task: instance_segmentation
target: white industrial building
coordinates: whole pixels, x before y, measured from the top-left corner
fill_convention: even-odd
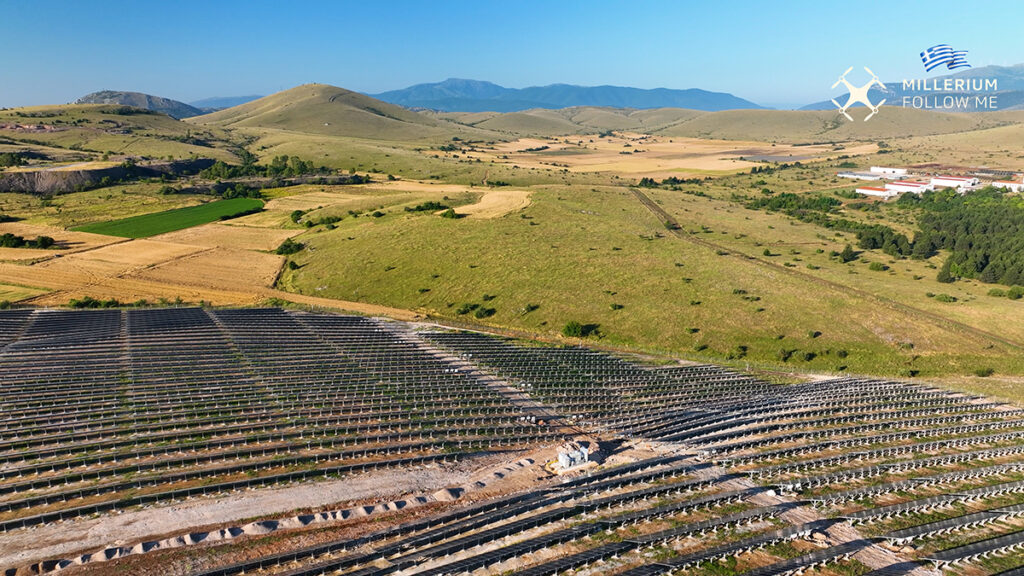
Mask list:
[[[876,174],[861,172],[840,172],[836,175],[843,178],[874,181],[872,180],[881,180],[883,176]]]
[[[960,189],[972,189],[977,187],[981,184],[978,178],[968,177],[940,176],[936,176],[931,179],[931,187],[946,187]]]
[[[869,171],[874,174],[878,174],[883,176],[898,177],[906,176],[909,170],[905,168],[896,168],[888,167],[872,166]]]
[[[890,191],[896,193],[903,193],[907,192],[920,194],[926,191],[930,191],[934,189],[932,185],[917,182],[903,181],[893,181],[885,185],[885,188]]]
[[[994,181],[992,184],[993,187],[1005,189],[1012,192],[1024,192],[1024,182],[1008,181]]]
[[[898,195],[898,192],[882,187],[867,186],[857,187],[856,192],[860,194],[885,198],[890,198]]]

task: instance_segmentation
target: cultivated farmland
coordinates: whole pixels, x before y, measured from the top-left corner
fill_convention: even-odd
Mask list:
[[[75,230],[84,232],[129,238],[144,238],[212,222],[262,208],[263,203],[260,199],[246,198],[234,198],[206,203],[201,205],[148,214],[122,219],[96,223],[77,227]]]

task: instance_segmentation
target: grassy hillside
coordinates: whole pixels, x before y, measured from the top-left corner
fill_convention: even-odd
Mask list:
[[[208,157],[231,162],[238,162],[231,150],[235,145],[226,131],[215,127],[198,128],[161,114],[117,105],[95,104],[78,104],[74,105],[28,107],[0,111],[0,141],[30,151],[44,146],[79,152],[91,157],[101,154],[185,158],[193,156]]]
[[[903,137],[963,132],[999,126],[1011,122],[1011,116],[990,116],[983,114],[951,114],[897,107],[885,107],[869,121],[860,121],[868,114],[865,108],[853,108],[849,114],[856,120],[852,123],[834,111],[735,110],[702,114],[675,124],[657,132],[662,135],[730,139],[741,139],[786,142],[810,142],[859,140],[864,141],[885,140]]]
[[[558,136],[574,134],[591,134],[614,130],[621,131],[652,133],[707,113],[698,111],[674,108],[639,110],[598,107],[573,107],[556,110],[538,109],[521,112],[505,113],[484,112],[476,113],[444,113],[437,116],[480,128],[524,136]]]
[[[888,276],[867,271],[867,258],[853,267],[857,282],[848,284],[851,266],[831,264],[826,252],[842,245],[845,239],[820,238],[815,226],[792,228],[784,216],[751,213],[722,201],[670,192],[655,197],[712,243],[707,244],[676,236],[626,188],[535,187],[528,209],[492,220],[454,219],[384,207],[381,218],[345,218],[333,231],[318,227],[298,238],[310,248],[294,257],[300,268],[283,273],[282,287],[299,292],[414,309],[455,320],[478,322],[556,336],[568,321],[598,324],[602,343],[679,353],[696,358],[727,358],[766,366],[892,374],[968,373],[979,367],[992,367],[1002,373],[1022,370],[1016,349],[942,319],[948,311],[932,300],[923,314],[910,306],[889,305],[872,295]],[[795,274],[780,262],[762,262],[758,256],[767,240],[790,246],[784,258],[820,266],[813,274]],[[906,285],[905,299],[916,305],[936,282],[912,280],[912,273],[897,272],[896,285]],[[957,321],[986,324],[988,311],[975,317],[957,312]],[[476,310],[494,309],[478,318]],[[1004,298],[1000,306],[1015,306]]]
[[[193,124],[234,128],[265,128],[322,135],[351,137],[381,140],[414,141],[429,139],[450,139],[454,136],[469,137],[484,137],[489,135],[477,130],[419,113],[341,88],[320,84],[307,84],[268,96],[228,109],[189,119]]]

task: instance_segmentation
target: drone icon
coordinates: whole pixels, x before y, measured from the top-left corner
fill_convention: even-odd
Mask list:
[[[871,80],[863,86],[858,87],[853,85],[846,80],[846,76],[854,69],[851,65],[839,78],[832,86],[833,90],[841,83],[845,85],[849,92],[849,95],[844,105],[840,105],[835,98],[831,100],[844,116],[851,121],[855,120],[846,111],[853,105],[859,103],[863,104],[869,108],[871,112],[863,121],[867,121],[878,112],[881,106],[885,103],[886,99],[883,99],[876,105],[871,102],[867,92],[876,84],[882,89],[886,90],[885,86],[873,72],[865,66],[864,70],[872,76]]]

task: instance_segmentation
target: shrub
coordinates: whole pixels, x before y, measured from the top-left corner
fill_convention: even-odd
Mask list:
[[[617,303],[614,303],[610,304],[610,309],[614,311],[615,310],[620,310],[624,308],[624,305],[622,305]]]
[[[885,271],[890,268],[888,266],[880,262],[871,262],[869,265],[869,270],[874,271]]]
[[[937,301],[947,303],[956,302],[957,298],[950,295],[943,293],[938,294],[933,298]]]
[[[475,318],[481,319],[486,318],[492,316],[496,313],[496,309],[492,308],[486,308],[480,307],[482,308],[477,308],[474,314]]]
[[[465,303],[459,307],[455,312],[460,315],[464,315],[477,309],[479,306],[478,304],[470,303]]]
[[[298,269],[299,265],[294,261],[289,261],[288,264],[288,269],[293,271]]]
[[[994,369],[990,367],[984,368],[979,368],[973,371],[974,375],[981,377],[988,377],[994,374]]]
[[[815,359],[817,355],[816,353],[809,351],[802,353],[802,358],[804,361],[809,362]]]
[[[569,321],[563,328],[562,332],[563,336],[575,338],[585,338],[599,334],[598,329],[600,324],[583,324],[576,321]]]
[[[304,244],[294,241],[290,238],[287,238],[276,250],[276,254],[281,255],[289,255],[294,254],[302,250],[305,246]]]
[[[783,362],[787,362],[792,356],[796,350],[786,349],[780,349],[777,354],[778,359]]]
[[[428,201],[412,207],[405,207],[405,211],[410,212],[417,212],[428,211],[435,212],[448,209],[450,208],[448,206],[436,201]]]
[[[451,208],[449,208],[440,214],[442,218],[453,219],[457,219],[462,216],[458,214]]]
[[[9,300],[0,300],[0,309],[7,309],[11,308],[12,304]]]
[[[539,309],[540,305],[536,304],[527,304],[524,309],[524,314],[526,314],[534,311],[538,309]]]
[[[1006,297],[1012,300],[1018,300],[1024,297],[1024,287],[1015,285],[1010,288],[1006,293]]]
[[[988,295],[994,297],[1004,297],[1007,295],[1005,290],[994,288],[988,291]]]

